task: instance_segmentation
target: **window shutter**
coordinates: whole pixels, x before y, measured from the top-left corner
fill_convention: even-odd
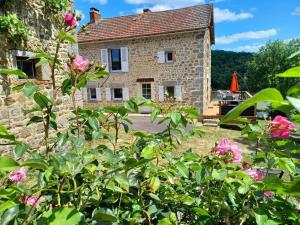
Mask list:
[[[111,99],[111,89],[110,88],[106,88],[106,99],[107,101],[111,101],[112,97]]]
[[[49,64],[50,63],[45,63],[47,64],[41,65],[40,70],[41,76],[41,80],[47,80],[47,81],[51,80],[51,68]],[[36,67],[36,72],[39,71],[38,67],[37,69]]]
[[[101,63],[106,66],[106,69],[105,69],[108,73],[109,69],[109,65],[108,61],[109,63],[108,56],[108,49],[101,49]]]
[[[176,85],[175,88],[175,95],[176,101],[182,101],[182,86],[180,85]]]
[[[88,100],[88,92],[87,88],[83,88],[82,91],[83,100],[86,101]]]
[[[123,87],[125,88],[122,88],[123,94],[123,99],[124,101],[128,101],[129,99],[129,89],[127,87]]]
[[[101,99],[101,89],[100,88],[96,88],[96,97],[99,102]]]
[[[121,64],[122,72],[127,72],[129,71],[128,54],[128,48],[126,47],[122,47],[121,50]]]
[[[158,51],[157,55],[157,59],[158,61],[157,62],[161,64],[164,63],[165,63],[165,52],[163,51]]]
[[[164,86],[159,86],[159,101],[163,101],[164,99]]]

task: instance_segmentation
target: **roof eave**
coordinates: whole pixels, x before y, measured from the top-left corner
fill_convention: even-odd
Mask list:
[[[78,41],[78,44],[83,44],[97,42],[106,42],[111,41],[126,40],[131,39],[142,38],[158,36],[171,34],[182,33],[186,33],[200,31],[207,29],[207,27],[202,27],[204,28],[188,29],[179,31],[167,32],[163,32],[155,34],[144,35],[128,36],[130,37],[119,38],[101,39],[90,40],[86,41]]]

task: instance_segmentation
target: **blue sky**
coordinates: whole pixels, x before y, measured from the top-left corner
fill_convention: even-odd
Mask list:
[[[75,0],[76,9],[83,13],[84,17],[82,24],[87,23],[89,19],[89,8],[94,7],[100,10],[102,17],[107,18],[116,16],[134,14],[140,12],[144,8],[149,8],[153,11],[165,10],[189,6],[204,3],[213,2],[215,10],[215,18],[216,44],[213,49],[220,49],[236,51],[246,51],[255,52],[269,40],[289,40],[293,38],[300,37],[300,0],[210,0]]]

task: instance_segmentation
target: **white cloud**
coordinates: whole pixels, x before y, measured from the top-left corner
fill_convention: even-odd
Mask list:
[[[132,4],[137,4],[135,5],[142,4],[160,5],[167,5],[173,8],[188,6],[198,4],[206,2],[203,0],[125,0],[127,3]]]
[[[179,8],[184,7],[191,6],[203,3],[205,3],[205,0],[125,0],[127,3],[132,4],[139,5],[144,4],[143,8],[142,8],[140,7],[134,10],[135,12],[140,13],[142,12],[144,8],[148,8],[152,11],[162,11]],[[216,8],[214,9],[215,15],[215,21],[216,23],[226,21],[235,21],[249,19],[254,17],[252,13],[247,12],[243,12],[239,13],[233,12],[228,9],[224,9]],[[225,0],[212,0],[209,2],[215,2],[213,3],[219,2]]]
[[[126,2],[130,4],[141,5],[143,4],[143,8],[140,8],[136,9],[135,11],[139,13],[143,11],[141,10],[144,8],[148,8],[152,11],[162,11],[167,10],[180,8],[184,7],[193,6],[198,4],[205,3],[205,0],[125,0]]]
[[[237,48],[233,49],[234,51],[241,52],[258,52],[259,49],[265,45],[260,44],[258,45],[250,45],[238,46]]]
[[[248,12],[244,12],[238,13],[233,12],[227,9],[222,9],[216,8],[214,9],[214,13],[215,21],[216,23],[226,21],[235,21],[249,19],[254,17],[254,15]]]
[[[102,4],[102,5],[107,4],[108,0],[90,0],[91,3],[95,3]]]
[[[291,14],[295,16],[299,16],[300,14],[300,6],[298,7],[296,7]]]
[[[148,7],[150,10],[154,12],[159,11],[163,11],[173,9],[173,8],[166,5],[155,5],[152,7]],[[136,13],[142,13],[144,8],[138,8],[134,11],[136,11]]]
[[[273,29],[264,30],[260,31],[252,31],[234,34],[232,35],[217,37],[216,40],[216,44],[229,44],[242,40],[247,40],[262,39],[271,37],[277,35],[277,30],[273,28]]]

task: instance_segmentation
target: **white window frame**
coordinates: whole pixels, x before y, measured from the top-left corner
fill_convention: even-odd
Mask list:
[[[108,50],[109,60],[109,68],[110,72],[114,73],[118,73],[122,72],[122,57],[121,55],[122,51],[121,53],[121,48],[111,48]],[[119,50],[120,52],[120,59],[121,69],[119,70],[113,70],[112,67],[112,50]]]
[[[174,51],[165,51],[165,63],[173,63],[174,61]],[[171,53],[172,55],[172,60],[168,60],[168,54]]]
[[[96,89],[98,88],[94,87],[90,87],[86,88],[88,89],[88,101],[97,101],[98,100],[97,97],[97,90]],[[95,89],[95,91],[96,97],[94,98],[92,98],[91,89]]]
[[[146,83],[141,83],[141,96],[147,99],[152,99],[152,84],[149,82],[144,82]],[[150,98],[148,98],[144,97],[143,92],[143,85],[150,85]]]
[[[111,94],[112,100],[117,101],[122,101],[124,98],[123,88],[111,88]],[[115,98],[115,95],[114,90],[117,89],[121,89],[122,93],[122,98]]]

